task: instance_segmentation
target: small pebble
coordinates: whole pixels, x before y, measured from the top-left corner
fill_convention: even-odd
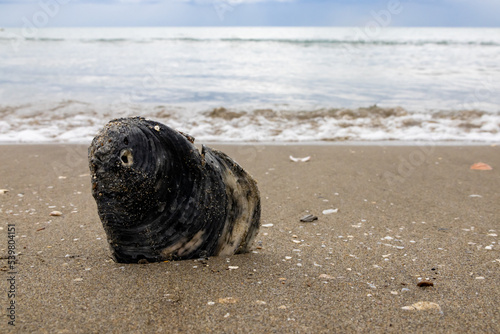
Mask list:
[[[53,216],[62,216],[62,212],[58,211],[53,211],[48,215]]]
[[[320,277],[318,278],[323,279],[334,279],[336,278],[327,274],[322,274],[318,276]]]
[[[300,219],[301,222],[312,222],[319,219],[318,218],[318,217],[311,214],[307,214],[309,215],[306,215],[301,218]]]
[[[218,301],[220,304],[233,304],[237,303],[238,300],[235,298],[231,297],[227,297],[225,298],[219,298]]]
[[[421,281],[416,285],[419,287],[425,287],[434,286],[434,283],[430,281]]]

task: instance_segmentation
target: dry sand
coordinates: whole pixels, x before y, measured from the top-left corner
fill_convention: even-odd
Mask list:
[[[21,333],[155,333],[206,333],[425,332],[429,333],[500,332],[500,237],[500,147],[484,146],[479,147],[355,146],[334,145],[320,146],[231,146],[213,145],[231,155],[258,180],[263,203],[262,226],[253,253],[225,258],[211,258],[207,261],[185,261],[139,265],[115,264],[110,258],[105,235],[91,194],[85,146],[72,145],[19,146],[1,146],[0,187],[10,191],[0,196],[2,277],[0,332],[13,331]],[[9,326],[6,311],[8,305],[7,224],[15,224],[17,256],[15,327]],[[428,310],[406,310],[402,308],[423,301],[439,304]],[[468,167],[479,161],[491,164],[493,171],[473,171]],[[320,218],[312,223],[302,223],[298,220],[309,212]],[[299,157],[312,156],[307,163],[290,162],[289,155]],[[430,280],[435,286],[417,287],[419,280]],[[61,217],[48,216],[54,209],[63,212]],[[338,212],[326,215],[321,211],[339,208]]]

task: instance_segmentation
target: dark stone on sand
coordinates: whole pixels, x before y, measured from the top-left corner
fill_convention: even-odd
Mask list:
[[[299,220],[302,222],[312,222],[319,219],[318,218],[318,217],[311,214],[307,214],[309,215],[304,216]]]
[[[416,284],[418,285],[416,286],[421,287],[429,287],[434,286],[434,283],[430,281],[422,281]]]

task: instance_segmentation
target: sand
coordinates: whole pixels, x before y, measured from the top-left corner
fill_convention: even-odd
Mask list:
[[[91,193],[85,145],[1,146],[0,188],[10,190],[0,195],[1,229],[0,247],[2,278],[0,332],[75,333],[206,333],[235,333],[430,332],[435,333],[500,332],[500,237],[500,146],[375,146],[337,145],[314,146],[300,145],[255,145],[235,146],[213,145],[231,155],[258,180],[262,198],[262,226],[252,253],[237,256],[152,264],[119,264],[111,260],[104,232]],[[15,268],[15,327],[8,324],[7,309],[10,271],[7,265],[8,224],[15,224],[15,244],[18,254]],[[491,171],[470,171],[471,164],[482,161],[494,167]],[[410,306],[419,302],[431,302],[431,309],[411,310]],[[298,220],[309,213],[320,217],[314,223],[303,223]],[[289,155],[297,157],[311,156],[309,163],[290,162]],[[418,287],[420,281],[431,281],[434,286]],[[54,210],[62,212],[62,216],[48,216]],[[326,209],[338,209],[337,213],[323,214]]]

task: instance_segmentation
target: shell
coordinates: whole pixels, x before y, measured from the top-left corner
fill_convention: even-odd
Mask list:
[[[108,239],[113,258],[118,262],[130,263],[188,259],[248,252],[260,226],[260,196],[255,180],[235,162],[222,152],[202,146],[201,153],[193,144],[194,138],[174,130],[160,123],[139,117],[112,120],[94,138],[88,152],[92,184],[92,194],[96,201],[99,215]]]
[[[492,170],[493,168],[489,165],[485,163],[480,162],[473,164],[470,168],[470,169],[475,170]]]

